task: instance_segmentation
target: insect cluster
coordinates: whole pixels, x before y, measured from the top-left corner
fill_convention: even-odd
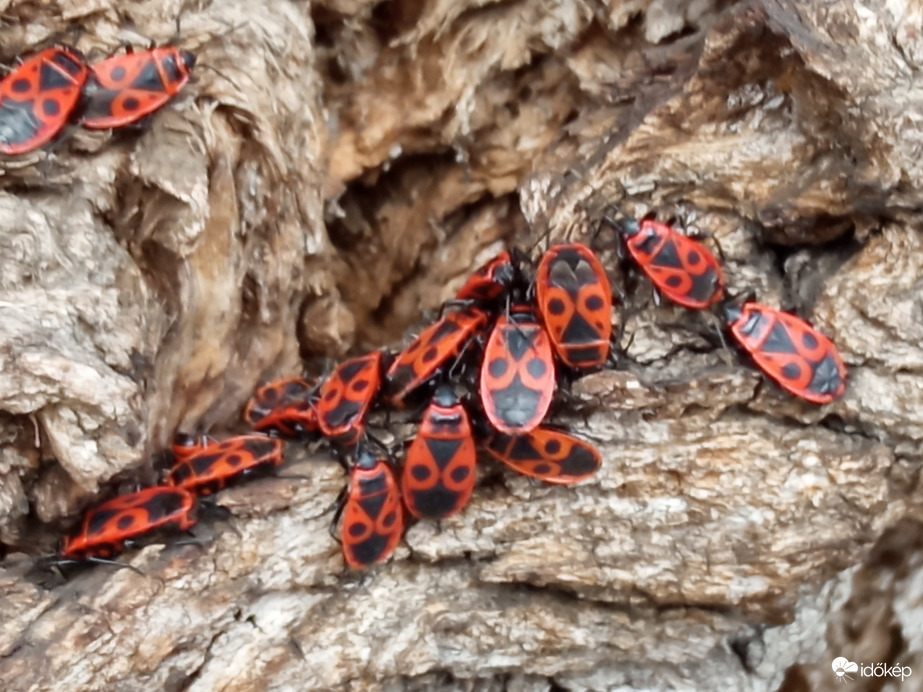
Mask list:
[[[199,500],[243,479],[273,471],[285,462],[285,440],[324,442],[347,469],[348,477],[334,521],[347,565],[358,569],[389,558],[400,541],[408,515],[416,520],[441,520],[462,511],[473,495],[479,451],[528,476],[553,484],[572,484],[593,476],[602,464],[601,454],[591,443],[547,423],[556,398],[582,373],[613,366],[613,295],[609,277],[596,252],[582,243],[554,244],[535,261],[518,250],[504,250],[472,274],[436,320],[400,351],[377,350],[343,361],[318,382],[295,377],[272,382],[257,389],[242,415],[252,431],[220,440],[177,435],[172,448],[172,464],[158,485],[113,498],[87,511],[79,527],[63,540],[55,561],[105,561],[158,530],[187,530],[196,524]],[[818,404],[829,403],[845,391],[846,368],[830,339],[796,316],[752,301],[727,299],[722,265],[704,244],[652,219],[603,219],[618,230],[620,253],[642,272],[662,295],[687,309],[721,308],[727,332],[769,378],[793,395]],[[73,47],[51,46],[24,60],[0,82],[0,153],[17,156],[50,142],[69,122],[94,130],[134,125],[166,104],[188,81],[196,59],[192,52],[168,45],[117,54],[90,65]],[[373,410],[385,420],[377,427],[391,432],[391,415],[398,412],[417,426],[410,439],[391,433],[395,443],[388,447],[369,426]]]
[[[173,463],[160,485],[115,498],[88,511],[78,531],[64,540],[58,560],[106,559],[156,529],[187,529],[195,523],[196,499],[251,476],[270,472],[285,463],[284,440],[321,441],[331,449],[349,473],[333,522],[347,565],[359,569],[388,558],[400,542],[407,518],[440,520],[465,508],[475,488],[478,450],[525,475],[553,484],[571,484],[591,477],[601,466],[602,456],[592,444],[546,422],[556,395],[581,373],[613,366],[613,294],[605,267],[591,247],[578,243],[554,244],[535,262],[519,251],[504,250],[472,274],[436,320],[400,351],[376,350],[341,362],[317,382],[293,376],[258,387],[242,414],[252,432],[218,440],[177,435],[172,448]],[[714,254],[701,242],[653,220],[607,220],[618,229],[621,250],[663,296],[688,309],[720,308],[727,332],[762,371],[786,391],[813,403],[829,403],[845,391],[846,368],[834,344],[823,334],[799,317],[752,301],[726,298],[724,271]],[[371,411],[387,414],[379,428],[390,429],[391,415],[400,412],[417,425],[412,438],[388,447],[369,428]]]
[[[167,103],[189,80],[196,58],[191,52],[167,45],[136,52],[129,46],[124,53],[114,55],[90,65],[76,49],[66,46],[51,46],[24,60],[0,81],[0,153],[11,155],[26,154],[44,145],[60,134],[68,123],[74,123],[88,129],[108,129],[135,125]]]

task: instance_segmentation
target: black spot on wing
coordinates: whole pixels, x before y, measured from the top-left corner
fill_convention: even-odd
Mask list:
[[[39,76],[40,90],[45,91],[69,87],[73,87],[74,83],[71,76],[63,73],[51,64],[43,62],[41,66]]]
[[[677,250],[676,244],[671,240],[667,240],[656,254],[651,258],[651,264],[655,266],[679,269],[685,269]]]
[[[373,519],[378,517],[382,510],[388,493],[378,493],[370,496],[363,497],[358,500],[358,504],[367,515]]]
[[[824,395],[830,395],[836,393],[843,384],[843,379],[836,362],[830,354],[826,354],[822,360],[816,364],[811,382],[808,388],[811,392]]]
[[[94,511],[91,515],[87,528],[88,535],[92,536],[96,535],[105,530],[112,518],[119,514],[119,510],[113,509],[103,509]]]
[[[579,313],[575,313],[569,321],[562,336],[561,340],[564,344],[573,345],[597,342],[600,338],[598,330],[585,319]]]
[[[776,321],[770,333],[764,342],[761,348],[762,352],[771,353],[798,354],[798,352],[790,336],[788,331],[784,326],[781,321]]]
[[[382,556],[388,545],[389,536],[372,533],[367,539],[348,547],[354,557],[355,561],[362,565],[369,565],[378,561]]]
[[[181,493],[173,491],[160,491],[145,503],[145,507],[151,521],[158,521],[178,512],[183,507],[183,497]]]
[[[450,490],[440,484],[430,489],[412,492],[412,498],[415,509],[423,518],[437,519],[443,517],[455,508],[460,498],[460,494]]]
[[[195,456],[191,461],[192,467],[195,475],[200,476],[209,472],[217,461],[221,458],[221,454],[212,453],[210,454],[203,454]]]
[[[156,64],[153,60],[147,60],[141,71],[132,82],[130,86],[132,88],[150,91],[155,91],[160,92],[164,91],[164,85],[157,69]]]
[[[521,361],[526,352],[532,349],[539,336],[540,332],[539,328],[533,325],[519,325],[511,324],[505,328],[506,343],[510,353],[515,361]]]
[[[328,428],[337,428],[350,422],[359,412],[361,407],[360,403],[350,400],[344,397],[340,401],[337,406],[324,413],[324,419]]]
[[[457,453],[463,442],[463,439],[441,439],[425,438],[424,440],[427,448],[440,469],[444,469],[450,463]]]
[[[714,294],[718,286],[718,275],[711,266],[705,272],[698,274],[691,273],[693,283],[688,295],[689,297],[699,301],[709,301]]]
[[[575,445],[571,450],[570,454],[562,461],[562,470],[566,475],[580,476],[590,474],[594,472],[598,469],[600,460],[586,448],[581,445]]]

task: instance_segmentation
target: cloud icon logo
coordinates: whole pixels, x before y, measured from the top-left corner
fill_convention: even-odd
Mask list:
[[[854,673],[858,671],[858,664],[850,661],[844,657],[836,657],[832,663],[832,670],[841,681],[845,682],[853,678],[846,673]]]

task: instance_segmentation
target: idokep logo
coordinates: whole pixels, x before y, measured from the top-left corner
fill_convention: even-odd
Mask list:
[[[909,666],[892,666],[884,663],[868,664],[861,664],[850,661],[844,657],[836,657],[832,663],[832,668],[838,680],[845,683],[855,678],[850,673],[869,678],[883,678],[888,677],[904,679],[911,676],[912,671]]]
[[[847,673],[854,673],[858,671],[858,664],[850,661],[844,657],[836,657],[832,663],[832,668],[838,679],[843,682],[854,679]]]

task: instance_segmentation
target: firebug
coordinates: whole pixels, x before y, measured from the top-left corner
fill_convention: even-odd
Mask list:
[[[289,438],[296,438],[319,430],[315,401],[317,388],[299,376],[272,381],[258,388],[245,406],[242,417],[255,430],[283,436]]]
[[[338,364],[321,386],[318,392],[317,414],[320,431],[333,442],[345,446],[357,444],[365,432],[367,415],[373,401],[381,385],[384,353],[377,350],[364,355],[346,360]]]
[[[514,281],[517,273],[511,254],[508,250],[502,250],[493,258],[473,272],[456,294],[455,301],[462,302],[470,301],[479,302],[496,300],[507,292]]]
[[[363,568],[385,560],[391,555],[399,543],[404,527],[404,517],[397,481],[391,466],[387,460],[378,458],[366,449],[359,448],[355,464],[350,469],[348,486],[338,514],[334,519],[334,524],[341,518],[340,538],[346,563],[352,568]]]
[[[403,406],[405,398],[437,375],[442,367],[461,352],[472,338],[480,334],[487,327],[488,317],[486,313],[472,306],[461,310],[445,314],[442,318],[425,329],[402,351],[395,358],[385,377],[385,391],[390,402],[397,406]]]
[[[486,344],[480,374],[479,392],[484,411],[491,424],[498,430],[512,434],[528,432],[539,425],[550,407],[555,387],[555,369],[551,343],[546,331],[535,319],[531,305],[524,303],[515,303],[508,314],[499,317]]]
[[[82,88],[87,80],[89,70],[82,56],[72,48],[58,46],[47,48],[24,61],[0,81],[0,153],[14,155],[30,152],[48,142],[62,130],[80,100]]]
[[[78,561],[109,558],[130,547],[139,539],[150,533],[161,529],[183,531],[190,529],[196,522],[196,496],[184,488],[165,486],[153,486],[132,493],[115,497],[87,511],[78,530],[64,539],[59,554],[62,559]]]
[[[596,254],[588,247],[580,243],[552,245],[540,258],[534,282],[538,310],[556,352],[561,361],[570,367],[586,369],[602,366],[608,357],[612,330],[612,293],[608,277]]]
[[[450,385],[438,387],[429,406],[425,411],[415,437],[407,452],[401,476],[401,493],[409,513],[418,518],[439,519],[450,516],[463,509],[470,499],[476,479],[476,448],[467,412]]]
[[[610,219],[606,220],[621,233],[625,248],[638,266],[646,275],[659,292],[678,304],[688,308],[703,309],[723,298],[726,283],[724,273],[720,263],[711,251],[702,243],[685,235],[669,225],[648,219],[638,220],[628,218],[617,222]]]
[[[539,427],[526,434],[512,435],[496,432],[488,438],[485,447],[493,457],[522,474],[555,484],[569,484],[578,482],[594,475],[601,465],[602,461],[599,451],[591,444],[566,433],[549,428]]]
[[[197,61],[194,54],[171,45],[166,45],[137,51],[128,46],[125,53],[112,56],[91,66],[91,73],[84,88],[84,97],[81,107],[79,123],[87,129],[105,129],[116,128],[136,123],[164,106],[175,96],[189,80],[191,71]]]
[[[217,441],[206,437],[197,438],[181,434],[176,436],[172,448],[175,463],[167,475],[167,484],[176,487],[181,487],[201,495],[208,495],[244,478],[266,473],[284,463],[283,440],[260,434],[244,434]]]
[[[817,329],[797,316],[750,300],[740,303],[732,302],[725,305],[725,316],[730,333],[764,373],[791,394],[811,402],[821,404],[829,403],[843,394],[846,386],[846,367],[839,352],[831,340]]]

